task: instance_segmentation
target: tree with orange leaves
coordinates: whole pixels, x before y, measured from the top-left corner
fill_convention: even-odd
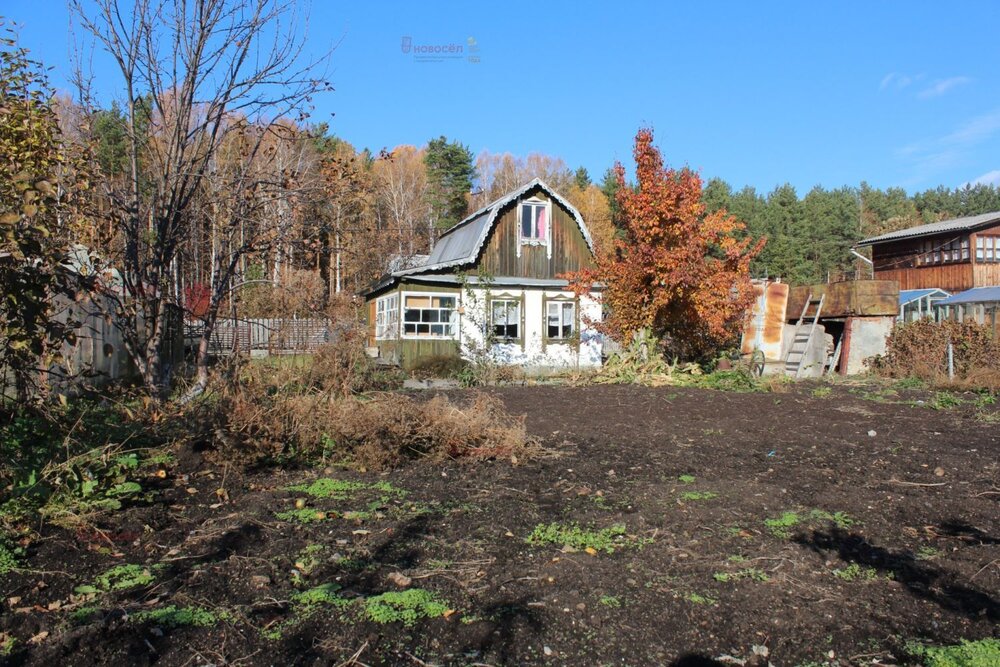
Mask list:
[[[763,248],[764,239],[755,242],[745,235],[745,225],[723,209],[707,215],[702,199],[702,180],[697,173],[686,168],[678,170],[665,167],[660,151],[653,143],[653,131],[644,127],[636,134],[634,150],[637,182],[634,187],[626,184],[624,167],[619,163],[614,166],[619,187],[615,195],[624,228],[624,238],[616,239],[611,248],[598,256],[597,269],[580,271],[567,276],[578,295],[592,292],[595,282],[604,286],[601,297],[607,315],[601,326],[606,334],[627,342],[635,332],[649,327],[663,341],[667,353],[689,359],[705,355],[728,343],[741,328],[753,298],[748,264]]]

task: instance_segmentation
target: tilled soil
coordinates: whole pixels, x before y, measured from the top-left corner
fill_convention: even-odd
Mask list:
[[[149,503],[123,510],[93,530],[73,532],[47,526],[27,554],[28,568],[0,580],[0,631],[15,639],[7,662],[28,665],[335,665],[716,665],[766,650],[773,665],[893,664],[906,661],[906,642],[950,643],[1000,634],[1000,427],[970,403],[949,410],[905,402],[909,397],[836,387],[830,396],[803,384],[786,393],[725,393],[706,390],[620,386],[509,388],[495,391],[542,441],[548,453],[538,460],[436,465],[420,462],[384,475],[326,469],[243,472],[190,450],[182,455]],[[361,613],[365,598],[414,587],[434,592],[449,610],[438,617],[380,624]],[[624,524],[627,535],[612,553],[525,541],[537,526],[557,522],[594,530]],[[301,524],[276,518],[306,495],[286,488],[320,477],[392,485],[359,489],[339,499],[309,498],[305,509],[325,512],[325,520]],[[118,564],[141,564],[155,579],[143,586],[80,597],[72,591]],[[170,606],[208,609],[216,621],[205,627],[142,620],[142,612]],[[296,605],[294,594],[322,584],[336,584],[342,604]]]

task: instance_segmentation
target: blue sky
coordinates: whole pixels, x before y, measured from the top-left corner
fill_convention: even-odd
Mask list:
[[[1000,185],[1000,41],[997,37],[1000,2],[877,2],[682,2],[382,2],[313,0],[309,29],[311,49],[318,53],[334,44],[331,78],[336,91],[318,100],[313,119],[329,121],[334,132],[359,147],[377,149],[406,143],[419,145],[443,133],[478,150],[551,153],[597,177],[616,160],[629,161],[632,136],[640,125],[651,125],[668,161],[765,192],[787,181],[803,194],[814,185],[837,187],[866,181],[877,187],[902,186],[910,192],[940,185],[955,187],[981,178]],[[20,24],[21,43],[54,68],[53,82],[65,86],[70,49],[69,21],[63,0],[4,0],[0,13]],[[461,45],[461,57],[429,63],[401,50],[404,35],[416,46]],[[94,57],[95,86],[106,96],[114,95],[116,80],[105,59]]]

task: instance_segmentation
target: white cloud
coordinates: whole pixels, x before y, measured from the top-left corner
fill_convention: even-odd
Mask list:
[[[931,178],[945,170],[957,166],[967,159],[968,154],[977,147],[1000,133],[1000,108],[990,113],[973,118],[959,125],[954,131],[937,138],[910,144],[896,150],[897,157],[909,161],[915,173],[914,180],[919,181]],[[980,178],[996,173],[992,172]]]
[[[962,185],[961,187],[979,185],[988,185],[1000,187],[1000,169],[992,170]]]
[[[946,93],[950,90],[958,86],[970,83],[972,79],[966,76],[958,76],[949,78],[936,80],[928,87],[918,93],[917,97],[921,99],[927,99],[940,96]]]
[[[896,72],[890,72],[883,77],[879,86],[879,90],[882,91],[891,88],[895,90],[901,90],[909,86],[913,83],[922,80],[925,74],[909,75],[903,74]]]

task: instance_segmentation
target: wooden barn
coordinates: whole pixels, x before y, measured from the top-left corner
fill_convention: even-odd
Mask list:
[[[892,232],[863,240],[858,245],[871,247],[875,280],[897,280],[900,290],[939,289],[949,292],[957,292],[977,287],[1000,285],[1000,211],[974,216],[943,221]]]
[[[369,344],[379,358],[412,369],[434,358],[487,354],[498,363],[519,365],[531,370],[601,365],[603,339],[591,324],[601,319],[601,305],[590,298],[579,298],[568,289],[563,274],[595,266],[592,238],[580,213],[566,200],[538,178],[534,180],[468,216],[441,236],[428,255],[390,273],[362,293],[369,307]]]

